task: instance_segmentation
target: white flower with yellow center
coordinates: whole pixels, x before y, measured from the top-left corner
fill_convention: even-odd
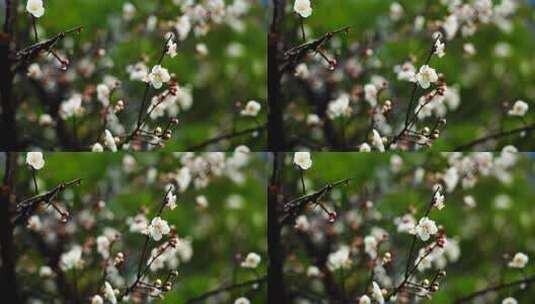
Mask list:
[[[415,77],[416,82],[424,89],[425,89],[429,88],[431,84],[437,82],[438,80],[438,75],[435,70],[427,65],[423,65],[419,70]]]
[[[45,163],[43,156],[44,155],[40,152],[28,152],[26,156],[26,163],[36,170],[39,170],[43,168]]]
[[[248,102],[245,107],[240,113],[243,117],[244,116],[256,117],[261,109],[261,104],[256,101],[252,100]]]
[[[418,224],[415,228],[415,232],[419,238],[423,241],[425,241],[429,240],[430,236],[435,234],[439,231],[434,221],[430,220],[428,217],[424,217],[422,218],[421,218]]]
[[[508,263],[508,266],[512,268],[517,268],[521,269],[525,267],[527,264],[529,260],[529,257],[525,254],[521,252],[517,252],[519,253],[516,253],[512,260]]]
[[[246,268],[254,269],[257,268],[257,267],[261,261],[261,257],[257,254],[253,252],[251,252],[246,256],[245,260],[241,262],[241,267]]]
[[[161,65],[157,65],[152,68],[152,72],[148,75],[148,79],[152,86],[156,89],[157,89],[161,88],[163,84],[169,82],[171,79],[170,75],[167,69],[163,68]]]
[[[296,152],[294,155],[294,157],[293,162],[303,170],[307,170],[312,166],[312,162],[311,157],[309,152]]]
[[[156,241],[162,240],[162,236],[167,234],[170,232],[170,228],[167,222],[159,217],[155,217],[151,222],[151,223],[148,228],[149,235]]]
[[[244,297],[239,297],[241,298],[237,298],[234,302],[234,304],[250,304],[250,300],[248,300],[248,299]]]
[[[305,18],[309,17],[312,13],[311,3],[310,0],[296,0],[294,3],[294,11],[302,17]]]
[[[43,2],[42,0],[29,0],[27,1],[26,10],[36,18],[38,18],[44,15],[44,11]]]
[[[529,109],[529,105],[525,102],[521,100],[519,100],[515,102],[512,108],[508,111],[508,115],[513,116],[523,117],[527,112]]]

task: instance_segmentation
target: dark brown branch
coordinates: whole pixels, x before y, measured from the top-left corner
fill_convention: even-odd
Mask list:
[[[213,290],[206,293],[197,297],[190,299],[186,302],[187,304],[200,303],[205,303],[205,300],[211,297],[219,294],[225,292],[231,291],[237,289],[245,288],[251,286],[262,284],[266,282],[266,276],[265,276],[258,279],[251,280],[236,284],[231,285]]]
[[[534,131],[535,131],[535,124],[533,124],[528,126],[514,129],[493,134],[480,138],[465,144],[459,146],[454,149],[454,151],[465,151],[476,146],[476,145],[484,143],[491,140],[498,139],[518,134],[519,133],[526,132],[530,133]]]
[[[261,125],[263,126],[260,126],[243,130],[221,135],[213,138],[201,143],[197,144],[186,149],[186,151],[198,151],[203,149],[210,145],[226,140],[227,140],[255,133],[264,131],[266,129],[266,125]]]
[[[528,285],[534,283],[535,283],[535,275],[533,275],[533,276],[518,280],[511,282],[498,285],[490,287],[480,290],[456,300],[455,303],[459,304],[468,302],[478,297],[490,292],[493,292],[508,288],[515,287],[523,285]]]
[[[14,55],[13,62],[19,64],[15,69],[20,70],[24,68],[32,61],[43,51],[51,52],[55,45],[69,34],[76,32],[76,33],[80,33],[83,28],[82,26],[77,26],[77,27],[61,32],[50,38],[41,42],[36,43],[16,52]]]
[[[328,184],[319,190],[311,194],[305,195],[302,196],[285,203],[284,208],[285,213],[280,220],[282,226],[291,224],[298,215],[302,213],[306,206],[310,204],[314,204],[318,203],[320,199],[337,187],[342,185],[346,185],[350,182],[351,178],[347,178]]]
[[[291,72],[295,67],[298,64],[304,59],[306,55],[312,52],[319,52],[323,46],[335,36],[341,33],[348,33],[351,27],[347,26],[336,30],[323,34],[320,38],[307,42],[295,47],[290,49],[285,52],[281,68],[282,73]]]
[[[42,204],[51,204],[54,199],[63,191],[70,186],[75,185],[79,185],[81,182],[81,178],[77,178],[71,181],[62,183],[58,185],[52,189],[43,194],[40,194],[24,200],[18,203],[16,207],[16,214],[13,223],[14,225],[25,224],[29,217],[34,214],[38,207]]]

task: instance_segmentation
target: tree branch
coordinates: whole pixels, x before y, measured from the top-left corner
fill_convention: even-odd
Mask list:
[[[46,193],[37,195],[24,200],[18,203],[16,207],[17,211],[13,222],[14,225],[25,224],[29,217],[34,214],[38,207],[42,204],[49,204],[62,192],[68,187],[74,185],[79,185],[81,182],[81,178],[77,178],[71,181],[62,183],[58,185],[51,190],[47,191]]]
[[[190,299],[186,302],[187,304],[200,303],[205,303],[205,300],[211,297],[221,293],[243,288],[256,285],[258,284],[262,284],[266,282],[266,276],[265,276],[258,279],[251,280],[240,283],[235,284],[213,290],[206,293],[197,297]]]
[[[298,215],[301,214],[307,205],[312,204],[318,203],[320,199],[337,187],[341,185],[346,185],[350,182],[351,178],[347,178],[328,184],[319,190],[311,194],[305,195],[302,196],[285,203],[284,206],[285,215],[283,215],[280,221],[282,226],[291,224]]]
[[[535,283],[535,275],[532,276],[527,278],[526,278],[507,283],[502,284],[490,287],[480,290],[456,300],[455,303],[459,304],[468,302],[474,299],[487,293],[492,292],[498,291],[507,288],[514,287],[522,285],[526,285],[530,284]]]
[[[465,144],[459,146],[454,149],[454,151],[465,151],[477,145],[494,139],[498,139],[518,134],[518,133],[527,132],[529,133],[535,131],[535,124],[533,124],[528,126],[514,129],[493,134],[480,138]]]
[[[243,130],[225,134],[218,136],[203,142],[190,147],[185,151],[198,151],[203,149],[210,145],[217,143],[221,141],[227,140],[247,135],[258,132],[262,132],[266,129],[266,125],[261,125],[263,126],[260,126]]]

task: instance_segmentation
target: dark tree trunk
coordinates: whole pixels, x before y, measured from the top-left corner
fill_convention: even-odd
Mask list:
[[[13,235],[13,227],[10,216],[12,207],[15,200],[13,190],[16,161],[16,153],[10,152],[6,154],[4,177],[0,192],[0,242],[2,263],[1,274],[1,281],[3,293],[2,298],[4,303],[20,303],[19,291],[17,283],[16,272],[15,268],[16,262],[15,249]]]
[[[287,303],[287,295],[284,283],[284,276],[283,271],[285,255],[281,239],[281,226],[279,220],[279,214],[281,199],[282,188],[281,177],[284,157],[284,153],[273,153],[273,171],[271,179],[269,183],[268,192],[268,253],[269,257],[268,280],[268,295],[269,303]]]
[[[0,34],[0,101],[2,113],[0,127],[1,132],[0,141],[0,148],[4,151],[12,151],[17,150],[17,131],[15,118],[16,108],[12,98],[13,73],[11,69],[12,64],[10,56],[11,52],[11,46],[13,39],[13,26],[16,10],[17,1],[11,0],[5,0],[5,21],[2,32]]]
[[[286,0],[273,0],[273,18],[268,35],[268,103],[269,107],[268,120],[268,147],[270,151],[285,151],[287,147],[285,138],[283,117],[284,109],[284,104],[281,92],[281,84],[282,72],[279,67],[279,53],[281,45],[281,34],[278,30],[283,17]]]

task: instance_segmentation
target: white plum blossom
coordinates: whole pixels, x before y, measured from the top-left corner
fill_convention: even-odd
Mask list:
[[[200,195],[195,198],[195,202],[198,207],[202,209],[204,209],[208,207],[209,203],[207,199],[204,195]]]
[[[62,102],[60,106],[59,112],[62,118],[66,119],[75,116],[79,116],[84,113],[84,109],[82,105],[82,95],[78,94],[73,94],[70,98]]]
[[[406,214],[402,216],[395,219],[394,222],[397,226],[397,231],[401,233],[406,232],[404,233],[409,233],[414,230],[416,225],[416,221],[412,215],[410,214]]]
[[[402,6],[397,2],[393,2],[390,7],[390,17],[393,21],[397,21],[401,19],[404,13],[404,10]]]
[[[115,139],[112,134],[107,128],[104,133],[104,142],[105,146],[113,152],[117,152],[117,146],[115,140]]]
[[[417,235],[422,241],[428,241],[430,237],[438,232],[438,229],[434,221],[429,219],[428,217],[424,217],[419,220],[419,221],[414,230],[414,231]]]
[[[55,274],[54,273],[51,267],[47,266],[41,266],[39,270],[39,276],[44,278],[51,277]]]
[[[308,231],[309,227],[310,229],[310,224],[306,216],[305,215],[301,215],[297,217],[295,222],[296,222],[294,227],[299,230],[304,231]]]
[[[240,263],[241,267],[246,268],[254,269],[258,267],[258,266],[261,261],[261,256],[253,252],[251,252],[246,256],[245,260]]]
[[[261,109],[261,104],[256,101],[252,100],[248,102],[245,107],[240,113],[243,117],[244,116],[256,117]]]
[[[444,208],[444,206],[445,196],[440,192],[442,191],[438,190],[435,193],[434,197],[434,201],[433,203],[434,207],[435,207],[440,210]]]
[[[295,151],[293,160],[294,164],[295,164],[303,170],[307,170],[311,168],[312,164],[311,156],[309,152],[296,152]]]
[[[438,38],[435,43],[434,48],[434,53],[440,58],[442,58],[445,54],[445,44]]]
[[[401,65],[397,65],[394,67],[394,71],[397,75],[397,79],[399,80],[406,81],[414,81],[416,73],[416,69],[414,66],[411,62],[407,61]]]
[[[99,295],[94,295],[91,300],[91,304],[103,304],[104,302],[103,298]]]
[[[148,227],[148,232],[150,236],[151,236],[153,240],[157,241],[161,240],[163,235],[165,235],[169,234],[170,230],[170,228],[167,222],[159,217],[156,217],[152,219],[151,223]]]
[[[515,102],[512,108],[508,111],[508,115],[512,116],[516,116],[521,117],[525,116],[525,115],[529,109],[529,104],[521,100],[519,100]]]
[[[377,256],[377,250],[378,242],[377,240],[374,236],[370,235],[369,235],[364,238],[365,252],[369,255],[371,259],[375,259]]]
[[[338,117],[346,117],[350,116],[352,112],[352,108],[350,106],[350,102],[349,95],[347,94],[342,94],[336,99],[329,102],[327,112],[329,118],[334,119]]]
[[[319,277],[321,274],[321,270],[316,266],[310,266],[307,268],[307,272],[306,272],[308,277]]]
[[[27,72],[27,76],[33,79],[40,79],[43,77],[43,73],[38,63],[32,63],[28,68]]]
[[[374,147],[381,152],[384,152],[385,150],[383,139],[380,134],[376,129],[373,129],[372,132],[372,137],[371,142]]]
[[[34,215],[28,219],[27,227],[29,229],[36,232],[40,231],[42,227],[42,224],[39,217],[40,216]]]
[[[43,1],[41,0],[28,0],[27,2],[26,9],[33,17],[38,18],[44,15],[45,9],[44,11]]]
[[[367,143],[361,143],[363,144],[359,145],[359,152],[371,152],[371,148],[369,144]]]
[[[464,203],[467,207],[472,208],[476,207],[476,203],[477,204],[473,196],[469,195],[468,195],[464,197],[463,200]]]
[[[148,219],[142,214],[138,214],[133,218],[129,218],[127,219],[127,223],[129,226],[129,231],[135,233],[140,233],[147,234],[148,232],[148,224],[149,226]]]
[[[438,80],[438,75],[434,69],[427,65],[423,65],[419,70],[415,77],[416,82],[424,89],[425,89],[429,88],[431,84],[437,82]]]
[[[134,17],[136,13],[136,8],[132,3],[128,2],[123,5],[123,18],[128,21],[132,20]]]
[[[70,251],[63,253],[60,258],[60,266],[62,270],[66,271],[72,269],[77,269],[81,268],[83,264],[82,255],[82,250],[81,246],[77,245],[76,245],[72,247]]]
[[[167,55],[168,55],[172,58],[173,58],[177,56],[177,43],[173,40],[175,39],[169,39],[169,41],[167,43]]]
[[[371,295],[372,297],[377,303],[382,304],[386,301],[384,301],[384,296],[382,290],[379,286],[377,282],[373,281],[372,284],[372,288]]]
[[[529,257],[525,254],[521,252],[517,252],[519,253],[516,253],[512,260],[508,263],[508,266],[511,268],[516,268],[520,269],[525,268],[529,260]]]
[[[110,102],[110,95],[111,91],[109,87],[105,84],[99,84],[96,89],[97,91],[97,99],[101,102],[104,107],[108,106]]]
[[[501,304],[518,304],[518,302],[515,298],[511,297],[507,297],[502,300]]]
[[[94,152],[103,152],[104,150],[103,146],[99,143],[96,143],[92,146],[91,151]]]
[[[169,209],[174,210],[176,207],[177,195],[172,192],[174,191],[169,191],[166,196],[166,205]]]
[[[97,252],[105,259],[107,259],[109,256],[109,252],[111,243],[107,236],[102,235],[98,237],[97,237],[96,241],[97,245]]]
[[[370,106],[375,107],[377,104],[377,99],[378,91],[377,87],[373,84],[366,84],[364,87],[365,96],[366,102],[367,100],[370,105]]]
[[[359,300],[358,304],[370,304],[372,303],[370,298],[366,295],[364,295],[360,297]]]
[[[327,262],[327,267],[332,271],[334,271],[341,268],[347,268],[351,266],[350,252],[349,247],[345,246],[341,246],[338,250],[334,252],[329,254]]]
[[[168,82],[172,79],[167,69],[162,67],[161,65],[157,65],[153,67],[151,72],[148,76],[148,80],[155,89],[160,89],[163,85],[163,84]]]
[[[241,298],[237,298],[234,302],[234,304],[250,304],[250,300],[249,299],[244,297],[239,297]]]
[[[103,291],[105,299],[109,301],[112,304],[116,304],[117,302],[116,294],[115,291],[112,286],[108,281],[105,281],[104,285],[104,289]]]
[[[298,14],[303,18],[308,18],[312,13],[311,3],[310,0],[295,0],[294,5],[294,11]]]
[[[33,168],[33,169],[38,170],[42,169],[44,167],[45,163],[42,152],[28,152],[26,155],[26,164],[27,164]]]
[[[135,63],[137,64],[126,66],[126,70],[129,75],[130,80],[135,81],[146,81],[148,78],[149,70],[147,66],[142,62]]]

